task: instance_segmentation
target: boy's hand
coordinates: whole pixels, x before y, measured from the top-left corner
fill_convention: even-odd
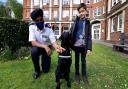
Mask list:
[[[91,50],[87,50],[87,54],[88,56],[92,54],[92,51]]]

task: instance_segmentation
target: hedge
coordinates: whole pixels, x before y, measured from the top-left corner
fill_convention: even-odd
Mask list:
[[[12,53],[12,54],[21,47],[24,46],[28,47],[29,45],[28,39],[29,33],[28,28],[29,30],[28,26],[29,27],[27,22],[22,21],[15,19],[4,18],[0,18],[0,51],[4,49],[8,46]]]

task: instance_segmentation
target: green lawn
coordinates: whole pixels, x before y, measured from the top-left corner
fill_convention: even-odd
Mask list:
[[[89,83],[89,85],[88,86],[83,83],[82,81],[80,85],[79,85],[74,82],[74,56],[72,59],[72,63],[70,75],[72,85],[71,83],[71,89],[128,89],[128,57],[124,56],[124,57],[119,54],[120,53],[114,52],[111,50],[113,49],[106,46],[98,44],[93,44],[93,53],[91,56],[87,57],[87,72]],[[55,71],[57,63],[57,54],[55,53],[53,53],[52,57],[52,61],[51,68],[50,72],[46,74],[42,73],[38,80],[34,80],[32,76],[33,71],[33,67],[32,62],[29,58],[29,60],[11,61],[0,63],[0,89],[55,89],[56,84],[55,81]],[[63,82],[60,89],[68,89],[64,80],[61,81]]]

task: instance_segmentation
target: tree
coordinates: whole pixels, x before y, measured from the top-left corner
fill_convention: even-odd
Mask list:
[[[9,13],[10,11],[10,9],[5,6],[5,3],[0,2],[0,17],[10,17]]]
[[[15,0],[8,0],[7,2],[7,6],[14,12],[15,16],[15,18],[20,19],[22,19],[23,15],[22,17],[23,9],[23,5],[19,3]]]

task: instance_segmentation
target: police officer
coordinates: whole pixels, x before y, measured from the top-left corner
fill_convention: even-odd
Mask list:
[[[31,14],[31,17],[33,21],[33,22],[34,23],[30,24],[29,29],[29,41],[31,42],[32,46],[31,52],[32,60],[34,67],[35,70],[33,74],[33,76],[36,80],[39,77],[40,73],[40,67],[39,63],[40,65],[39,60],[41,54],[41,62],[42,60],[41,64],[42,70],[45,74],[46,73],[49,71],[51,62],[51,56],[50,58],[51,52],[50,45],[52,45],[55,49],[57,53],[60,53],[65,50],[65,49],[58,45],[56,42],[55,36],[52,29],[46,24],[44,23],[43,16],[43,10],[38,8],[39,9],[35,9]]]

